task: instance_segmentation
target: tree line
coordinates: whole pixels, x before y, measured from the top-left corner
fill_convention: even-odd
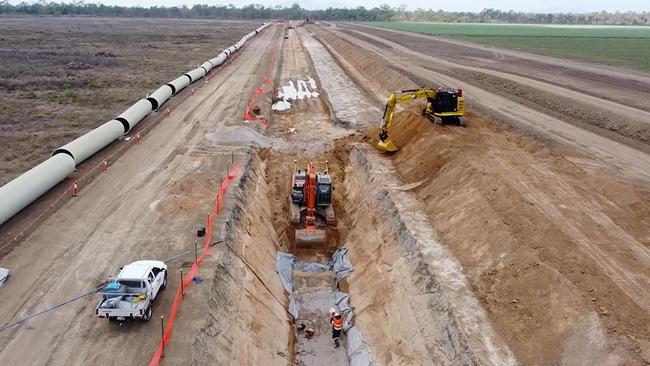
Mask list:
[[[497,23],[549,24],[604,25],[650,25],[650,12],[618,12],[564,13],[534,13],[485,9],[480,12],[452,12],[426,9],[406,10],[404,6],[398,7],[383,5],[369,9],[364,7],[350,8],[330,8],[319,10],[307,10],[297,4],[287,7],[280,6],[268,7],[257,4],[251,4],[239,8],[232,5],[200,5],[175,7],[155,6],[150,7],[105,5],[100,3],[86,3],[82,1],[75,1],[67,3],[48,2],[44,0],[34,3],[23,2],[18,4],[11,4],[6,0],[1,0],[0,5],[0,15],[36,15],[126,17],[248,19],[303,19],[308,18],[317,20],[378,21],[445,22]]]

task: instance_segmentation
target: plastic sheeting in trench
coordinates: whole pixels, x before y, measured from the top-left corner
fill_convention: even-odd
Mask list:
[[[337,284],[344,278],[352,272],[353,268],[347,254],[348,250],[347,248],[341,247],[336,250],[332,256],[332,270],[335,274],[337,282]]]
[[[1,268],[0,266],[0,286],[1,288],[9,275],[9,270],[4,268]]]
[[[294,319],[298,319],[298,310],[297,305],[293,296],[293,275],[294,265],[296,261],[296,257],[289,253],[277,252],[276,259],[276,270],[284,287],[288,294],[289,304],[288,312],[292,315]]]
[[[289,312],[296,320],[298,317],[298,312],[297,305],[293,296],[293,270],[297,270],[305,272],[323,272],[331,270],[335,273],[337,284],[354,270],[347,254],[348,252],[347,248],[341,247],[335,251],[329,264],[298,262],[295,256],[289,253],[278,252],[276,256],[276,270],[284,287],[288,294],[289,304]],[[359,329],[355,325],[353,319],[353,312],[354,308],[349,305],[350,294],[337,291],[335,294],[335,304],[341,314],[348,314],[345,319],[343,328],[346,336],[346,345],[347,355],[351,366],[372,366],[373,364],[369,346],[364,342]]]

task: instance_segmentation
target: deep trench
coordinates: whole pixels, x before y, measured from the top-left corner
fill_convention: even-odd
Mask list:
[[[345,198],[345,191],[342,184],[345,178],[345,162],[347,158],[347,151],[329,151],[312,156],[305,156],[297,151],[264,150],[260,155],[266,164],[266,176],[273,222],[280,243],[280,251],[293,254],[298,264],[320,264],[328,266],[332,255],[345,239],[347,217],[344,206]],[[306,270],[298,265],[293,271],[294,293],[299,315],[295,320],[293,329],[294,343],[294,360],[300,364],[317,365],[348,365],[348,360],[345,350],[345,342],[342,338],[340,348],[335,348],[331,335],[331,327],[328,316],[329,309],[335,307],[335,291],[343,291],[337,283],[334,272],[327,270],[322,272]],[[337,220],[336,225],[328,225],[321,223],[320,227],[326,231],[326,243],[312,245],[302,245],[295,242],[295,231],[297,226],[291,223],[290,216],[289,199],[294,165],[294,161],[298,161],[300,166],[309,161],[319,162],[321,166],[327,161],[334,189],[332,193],[332,204]],[[308,338],[303,328],[315,330],[315,334]]]

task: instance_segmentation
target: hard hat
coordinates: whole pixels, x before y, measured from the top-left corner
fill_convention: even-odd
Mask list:
[[[334,308],[330,308],[329,311],[330,314],[335,313],[336,313],[336,309]]]
[[[334,316],[338,316],[337,317],[341,315],[337,312],[335,312]]]

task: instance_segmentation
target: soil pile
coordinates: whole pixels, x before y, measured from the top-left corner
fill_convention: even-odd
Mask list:
[[[532,140],[509,133],[473,115],[468,115],[468,128],[433,125],[412,110],[397,114],[389,135],[400,149],[392,158],[407,190],[414,192],[426,206],[427,215],[444,242],[461,262],[490,317],[520,361],[525,364],[602,364],[610,362],[641,364],[648,361],[649,321],[647,297],[650,193],[600,170],[586,171],[571,162],[576,160],[589,161],[587,157],[550,148]]]

